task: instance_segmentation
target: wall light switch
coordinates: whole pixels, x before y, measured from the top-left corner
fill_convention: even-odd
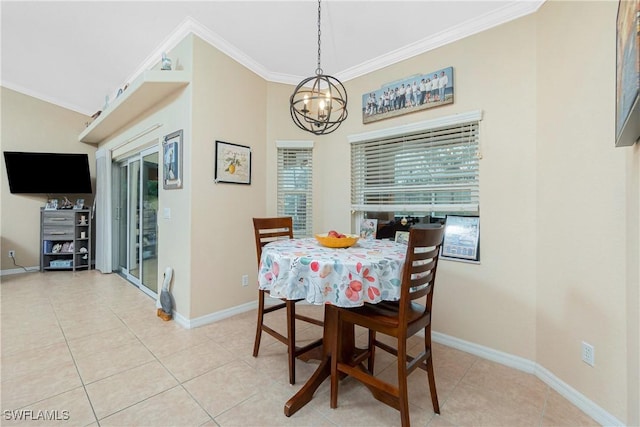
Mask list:
[[[170,219],[171,217],[171,208],[166,207],[164,208],[163,209],[163,217],[166,219]]]

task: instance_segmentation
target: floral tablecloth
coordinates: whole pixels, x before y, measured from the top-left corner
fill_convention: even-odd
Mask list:
[[[364,302],[377,303],[383,300],[398,300],[403,266],[406,255],[406,245],[387,240],[361,239],[351,248],[335,249],[323,247],[313,238],[303,239],[280,240],[268,244],[263,248],[258,276],[259,289],[269,290],[272,297],[291,299],[303,299],[314,304],[332,304],[343,307],[351,307],[362,306]]]

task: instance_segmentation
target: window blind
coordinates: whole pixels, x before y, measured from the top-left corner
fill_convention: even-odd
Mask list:
[[[277,210],[279,216],[289,216],[293,217],[294,237],[312,237],[312,148],[304,147],[298,147],[278,146],[278,164],[277,171],[278,191]]]
[[[479,190],[478,177],[479,167],[478,144],[478,119],[421,130],[406,132],[393,135],[388,132],[379,137],[359,138],[351,144],[351,202],[353,211],[456,212],[479,212]]]

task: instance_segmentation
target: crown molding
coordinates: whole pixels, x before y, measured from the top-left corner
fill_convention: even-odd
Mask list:
[[[129,82],[145,71],[153,67],[159,60],[163,52],[167,52],[174,48],[187,36],[192,34],[197,36],[249,69],[269,81],[269,73],[266,68],[251,58],[228,41],[216,33],[209,29],[192,17],[187,17],[180,23],[172,33],[168,35],[148,57],[143,61],[129,78]]]
[[[447,30],[408,45],[389,53],[334,74],[335,77],[344,82],[367,74],[437,48],[527,15],[536,12],[546,0],[526,0],[514,3],[510,3],[496,10],[465,22]],[[301,76],[272,72],[250,57],[227,40],[209,29],[192,17],[187,17],[146,57],[134,71],[122,84],[123,85],[132,81],[144,72],[150,69],[158,63],[163,52],[167,52],[174,48],[187,36],[191,34],[196,35],[231,58],[269,82],[296,85],[306,76]],[[0,84],[5,87],[88,116],[94,113],[76,105],[71,105],[37,92],[3,80]]]
[[[508,4],[494,11],[460,24],[445,31],[403,47],[390,53],[365,62],[334,74],[337,78],[344,82],[369,73],[464,38],[481,32],[529,14],[536,12],[546,0],[533,0]],[[187,17],[140,65],[128,80],[132,80],[144,71],[149,69],[158,61],[162,54],[172,49],[185,37],[191,33],[197,36],[266,80],[271,82],[296,85],[306,77],[273,72],[251,58],[224,38],[209,29],[191,17]]]
[[[71,104],[66,103],[61,100],[43,94],[37,91],[32,90],[8,81],[3,80],[0,82],[0,86],[40,100],[87,116],[90,116],[94,112],[88,112],[83,108],[77,105]]]
[[[536,12],[546,0],[536,0],[508,4],[494,11],[464,22],[427,38],[420,40],[384,55],[365,62],[335,74],[343,82],[372,72],[435,49],[516,19]]]

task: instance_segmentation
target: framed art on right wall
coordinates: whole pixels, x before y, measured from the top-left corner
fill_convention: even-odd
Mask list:
[[[616,24],[616,124],[615,145],[619,147],[632,145],[640,140],[640,0],[619,0]]]

